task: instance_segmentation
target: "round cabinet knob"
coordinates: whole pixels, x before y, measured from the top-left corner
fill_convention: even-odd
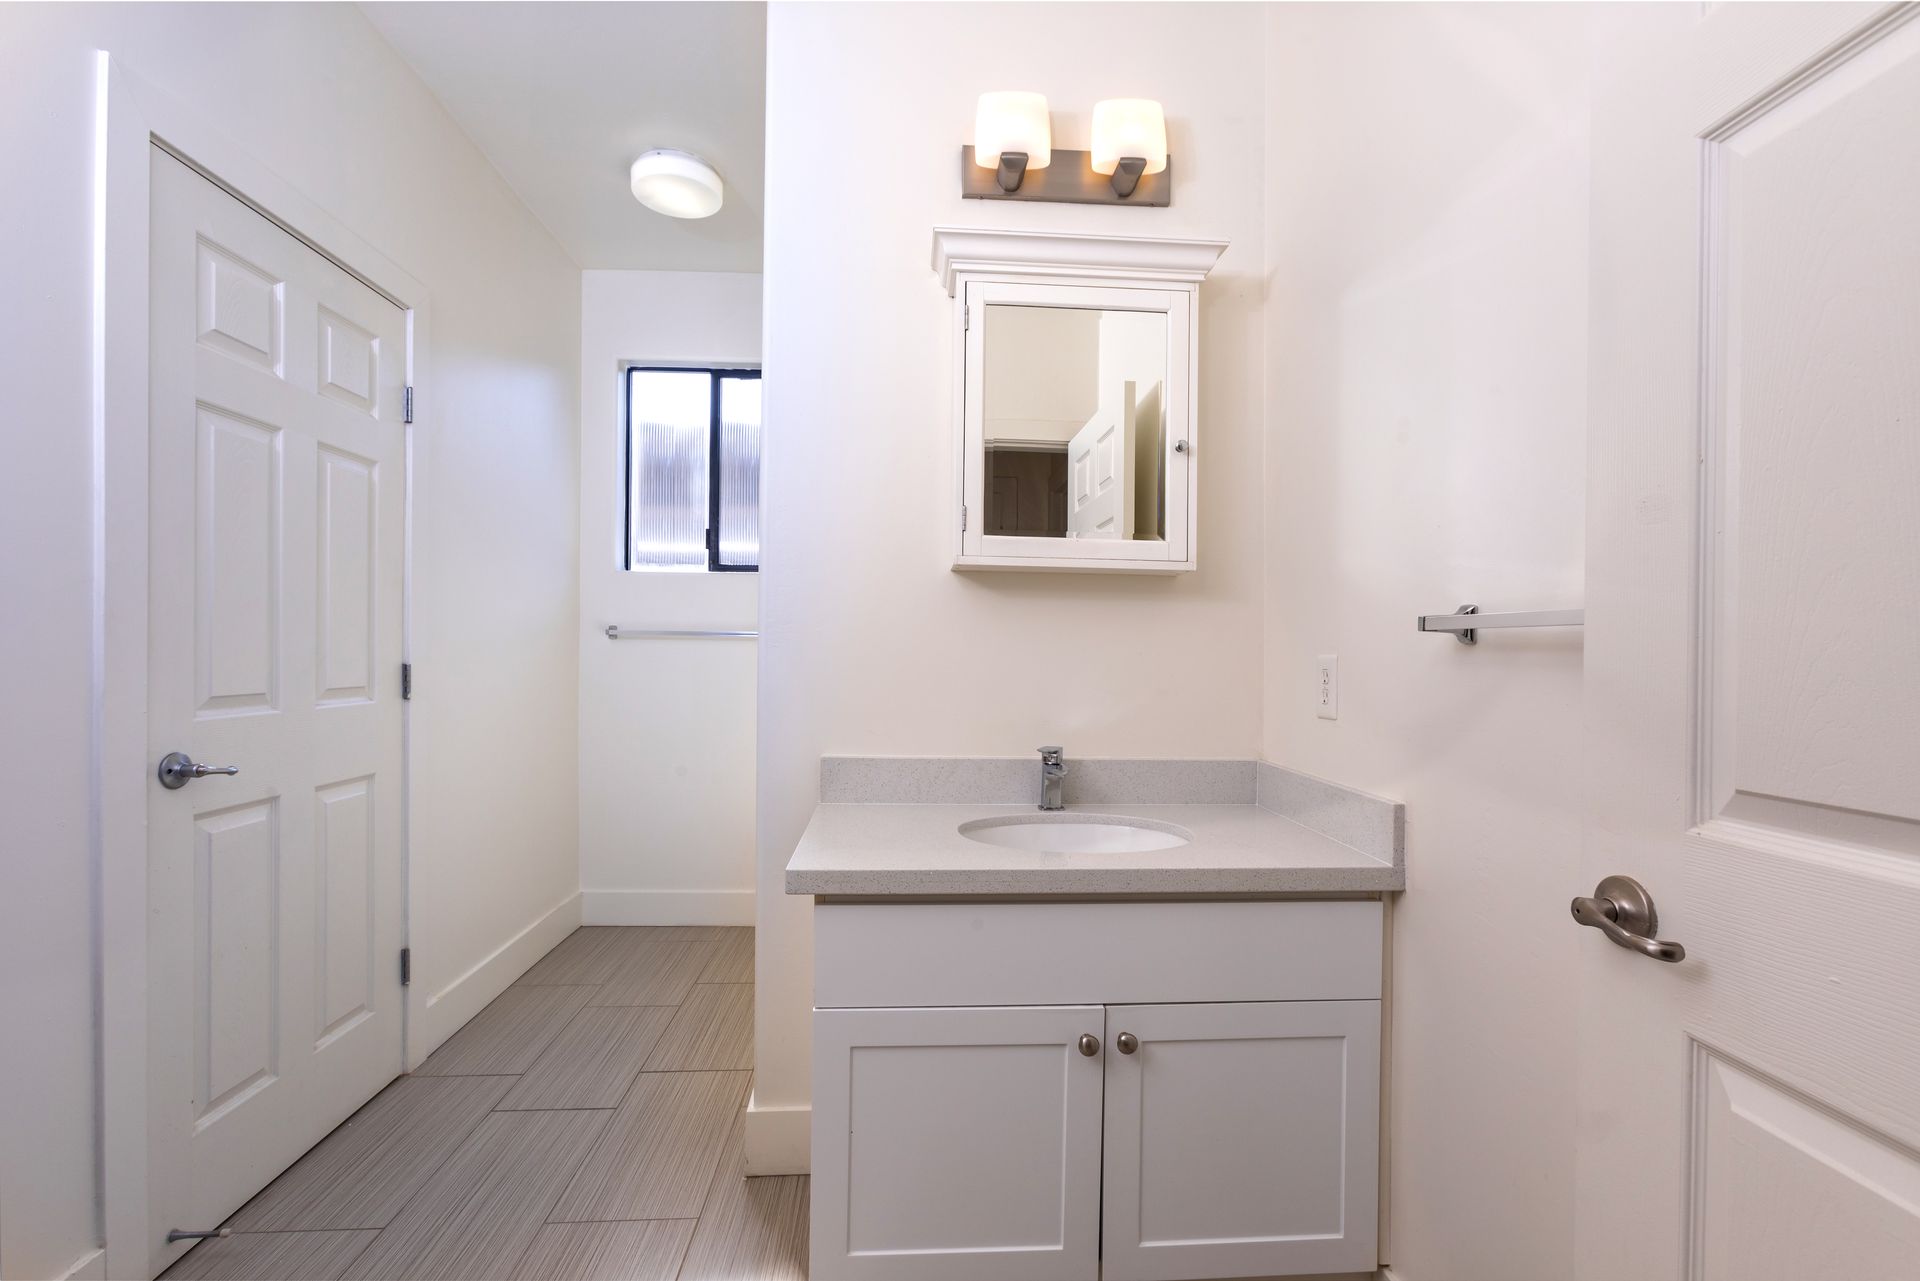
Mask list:
[[[1116,1039],[1116,1046],[1123,1055],[1132,1055],[1138,1050],[1139,1042],[1133,1034],[1122,1032]]]
[[[1096,1056],[1100,1049],[1100,1040],[1091,1034],[1083,1034],[1078,1038],[1077,1047],[1082,1055],[1088,1057]]]

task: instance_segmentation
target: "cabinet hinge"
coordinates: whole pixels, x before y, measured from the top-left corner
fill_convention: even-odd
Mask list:
[[[412,666],[410,662],[403,662],[401,676],[401,696],[403,700],[410,700],[412,696],[413,684],[413,677]]]
[[[404,388],[403,399],[403,424],[412,424],[415,419],[415,395],[414,388],[410,385]]]
[[[400,949],[400,981],[403,986],[410,985],[411,975],[410,947]]]

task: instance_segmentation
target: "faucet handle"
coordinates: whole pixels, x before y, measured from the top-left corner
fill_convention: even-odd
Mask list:
[[[1059,764],[1063,761],[1064,749],[1060,746],[1041,746],[1036,749],[1039,753],[1044,763],[1051,765]]]

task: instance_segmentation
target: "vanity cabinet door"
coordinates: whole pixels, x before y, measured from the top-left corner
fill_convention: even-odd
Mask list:
[[[1102,1069],[1103,1006],[817,1009],[814,1020],[814,1169],[811,1231],[812,1281],[996,1281],[1094,1281],[1098,1274]],[[1080,1050],[1082,1036],[1095,1038],[1091,1056]]]
[[[1376,1267],[1380,1002],[1367,1000],[1108,1007],[1105,1087],[1103,1277],[1108,1281],[1370,1272]]]

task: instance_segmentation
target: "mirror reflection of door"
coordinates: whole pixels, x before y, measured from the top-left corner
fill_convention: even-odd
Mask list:
[[[1167,356],[1167,322],[1164,313],[994,304],[985,308],[984,442],[988,533],[1029,537],[1165,540],[1165,461],[1164,392]]]

